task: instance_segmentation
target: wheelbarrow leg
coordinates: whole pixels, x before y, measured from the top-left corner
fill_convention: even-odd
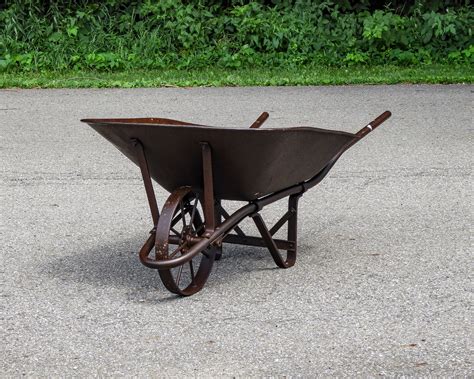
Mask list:
[[[288,221],[287,231],[287,235],[288,241],[293,242],[294,248],[290,250],[287,250],[287,261],[292,262],[291,266],[295,264],[296,259],[297,249],[297,226],[298,206],[298,202],[301,195],[297,194],[298,195],[293,195],[289,197],[288,211],[292,214]]]
[[[223,220],[223,216],[220,210],[221,210],[222,206],[221,204],[221,200],[215,200],[215,216],[217,223],[218,226],[220,226]],[[215,257],[216,262],[222,258],[222,245],[217,251]]]
[[[149,205],[152,216],[153,222],[154,227],[156,227],[159,217],[159,212],[153,187],[146,158],[143,147],[142,143],[137,139],[132,139],[132,143],[135,148],[137,152],[137,157],[142,176]]]
[[[203,171],[203,207],[205,223],[205,231],[204,236],[208,237],[214,233],[217,225],[221,223],[221,216],[219,211],[220,201],[219,199],[215,199],[214,194],[213,178],[212,159],[212,155],[211,146],[206,142],[201,142],[202,161]],[[216,246],[215,249],[216,253],[215,254],[217,260],[221,259],[222,253],[222,246]]]
[[[297,244],[297,211],[298,201],[301,195],[301,194],[290,195],[288,206],[288,211],[269,231],[263,219],[259,213],[255,213],[252,217],[265,243],[278,267],[283,268],[288,268],[293,266],[296,262]],[[287,253],[285,259],[280,252],[276,242],[272,236],[287,222],[287,233],[288,239],[287,243],[291,244],[290,247],[286,249]]]

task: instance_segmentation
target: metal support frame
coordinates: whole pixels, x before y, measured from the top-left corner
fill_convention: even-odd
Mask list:
[[[267,246],[276,264],[283,268],[291,267],[296,262],[297,240],[297,209],[298,201],[302,194],[319,183],[325,177],[344,151],[357,142],[389,117],[391,113],[385,112],[363,129],[335,155],[331,161],[319,172],[307,180],[250,202],[231,215],[226,212],[220,203],[220,199],[215,199],[214,193],[211,146],[206,142],[201,142],[203,178],[203,206],[205,222],[205,231],[202,237],[196,239],[187,254],[167,260],[150,260],[147,255],[151,250],[150,239],[146,242],[140,253],[141,262],[149,267],[163,269],[176,267],[187,262],[202,251],[210,247],[216,248],[221,246],[222,242],[254,246]],[[143,148],[139,141],[134,140],[134,144],[137,148],[139,165],[141,170],[155,227],[159,216],[150,176]],[[285,197],[289,197],[288,210],[269,230],[258,212],[266,206]],[[248,236],[237,226],[245,217],[252,217],[262,237]],[[287,224],[287,240],[276,239],[272,238],[285,223]],[[286,250],[287,254],[284,260],[279,250]],[[267,118],[263,114],[256,126]],[[230,234],[233,229],[237,234]]]
[[[150,174],[149,169],[143,147],[142,143],[137,139],[132,139],[132,143],[135,148],[137,152],[137,157],[142,176],[147,197],[152,217],[154,227],[156,228],[157,223],[159,218],[159,212],[156,199]]]
[[[221,237],[208,244],[219,247],[223,242],[233,244],[263,247],[268,248],[276,264],[283,268],[290,267],[295,263],[297,246],[297,202],[303,191],[293,192],[289,196],[288,210],[269,230],[258,211],[266,204],[256,206],[255,212],[246,215],[253,219],[262,237],[247,236],[237,224],[226,230],[221,231]],[[235,215],[230,216],[221,203],[221,199],[215,199],[214,195],[211,146],[206,142],[201,142],[203,177],[203,196],[202,200],[205,224],[205,231],[203,237],[207,239],[216,232],[222,224],[232,222]],[[143,145],[138,139],[131,139],[137,153],[137,157],[149,204],[154,226],[151,234],[156,235],[156,229],[159,218],[159,212]],[[146,250],[150,251],[152,247],[148,239],[140,253],[140,260],[149,267],[154,267],[156,263],[147,258]],[[285,223],[288,225],[287,240],[272,238]],[[176,236],[169,235],[169,243],[174,244],[178,243]],[[283,258],[278,250],[287,250],[287,260]],[[221,256],[221,250],[215,255],[218,260]],[[196,241],[197,245],[204,241]],[[233,229],[236,234],[230,234]]]
[[[209,237],[215,231],[216,225],[216,220],[213,182],[212,161],[212,156],[211,149],[210,145],[206,142],[201,142],[202,157],[203,175],[203,207],[205,223],[205,232],[204,236]]]
[[[245,245],[250,246],[267,247],[271,253],[272,257],[277,265],[282,268],[287,268],[293,266],[296,260],[297,244],[297,215],[298,201],[302,194],[301,192],[290,196],[288,202],[288,211],[274,224],[269,231],[260,213],[256,212],[249,215],[254,221],[261,236],[262,237],[248,236],[237,226],[233,228],[237,234],[227,234],[222,238],[222,242],[233,244]],[[277,239],[272,237],[285,224],[287,224],[287,240]],[[230,217],[219,202],[220,213],[226,220]],[[286,250],[287,254],[286,260],[283,258],[279,250]]]
[[[255,223],[265,243],[278,267],[283,268],[287,268],[292,266],[296,263],[297,243],[297,209],[298,201],[302,194],[300,193],[289,196],[288,210],[276,223],[270,230],[267,227],[260,214],[256,213],[251,216]],[[280,241],[279,245],[276,240],[271,237],[287,222],[287,239],[283,245]],[[285,249],[287,252],[286,259],[280,254],[279,249]]]
[[[324,167],[311,178],[288,187],[251,201],[230,215],[224,209],[219,198],[215,198],[213,178],[212,149],[208,142],[201,142],[202,166],[202,189],[183,186],[176,189],[171,193],[162,210],[161,216],[158,209],[150,172],[143,144],[137,138],[131,138],[131,142],[136,152],[136,161],[140,168],[153,222],[153,227],[147,240],[139,251],[139,259],[145,266],[159,270],[159,274],[164,284],[170,291],[183,296],[192,295],[202,288],[208,277],[215,259],[220,257],[222,242],[268,248],[277,266],[284,268],[292,267],[296,261],[297,245],[297,228],[298,202],[303,193],[318,184],[325,177],[344,151],[359,141],[391,116],[390,112],[386,111],[356,133]],[[288,211],[269,229],[259,212],[266,206],[288,196]],[[237,225],[247,217],[251,217],[256,225],[261,237],[249,236]],[[189,264],[191,282],[180,286],[184,264]],[[253,129],[259,128],[269,116],[265,111],[252,125]],[[287,227],[287,239],[272,238],[286,223]],[[201,253],[199,268],[195,271],[192,260]],[[205,220],[203,222],[196,207],[201,202]],[[169,244],[179,245],[169,255]],[[180,219],[183,225],[180,231],[174,229]],[[155,247],[155,259],[148,257]],[[178,273],[176,278],[170,269],[177,268]],[[282,255],[282,251],[286,251],[286,258]],[[189,222],[185,221],[188,213]],[[192,207],[188,204],[194,200]]]

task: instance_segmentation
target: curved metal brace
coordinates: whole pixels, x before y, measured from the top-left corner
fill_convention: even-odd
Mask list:
[[[269,250],[276,265],[281,268],[288,268],[293,266],[296,262],[297,248],[297,207],[300,194],[296,194],[289,197],[288,206],[288,211],[269,231],[263,219],[259,213],[252,215],[252,217],[266,245]],[[290,247],[286,248],[287,254],[285,259],[281,253],[277,243],[272,236],[284,223],[287,223],[287,233],[288,243],[292,243]]]
[[[181,265],[189,261],[195,256],[206,249],[211,245],[217,242],[229,232],[246,217],[250,215],[256,211],[256,204],[251,203],[244,206],[235,212],[214,231],[208,238],[204,237],[190,248],[187,253],[178,257],[166,260],[158,260],[147,258],[153,248],[155,239],[155,232],[148,238],[139,253],[140,261],[147,267],[155,269],[170,269]]]

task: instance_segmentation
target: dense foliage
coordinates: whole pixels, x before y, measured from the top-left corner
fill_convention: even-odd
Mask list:
[[[474,57],[472,27],[474,23],[474,10],[469,1],[404,1],[378,2],[374,1],[292,0],[271,1],[155,0],[108,0],[104,1],[12,0],[0,2],[0,70],[9,71],[85,69],[111,70],[176,68],[181,69],[199,68],[211,65],[224,68],[324,65],[336,66],[357,64],[361,65],[392,64],[405,66],[432,63],[472,64]]]

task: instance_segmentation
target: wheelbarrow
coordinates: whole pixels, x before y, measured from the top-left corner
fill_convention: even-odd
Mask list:
[[[260,128],[269,115],[265,111],[249,128],[239,129],[201,125],[164,118],[81,119],[108,140],[140,168],[153,222],[150,234],[139,253],[139,259],[147,267],[157,269],[164,285],[169,291],[182,296],[189,296],[202,289],[210,274],[214,261],[220,259],[224,243],[252,246],[267,247],[276,265],[281,268],[289,268],[295,264],[297,249],[297,227],[298,201],[305,192],[322,181],[343,153],[391,116],[387,110],[355,134],[309,127],[275,128]],[[288,209],[273,226],[268,227],[259,213],[264,207],[283,198],[288,198]],[[153,188],[152,179],[170,193],[160,213]],[[238,225],[248,216],[254,221],[260,236],[247,235]],[[224,209],[223,199],[246,202],[243,206],[231,214]],[[275,238],[275,234],[286,224],[286,238]]]

